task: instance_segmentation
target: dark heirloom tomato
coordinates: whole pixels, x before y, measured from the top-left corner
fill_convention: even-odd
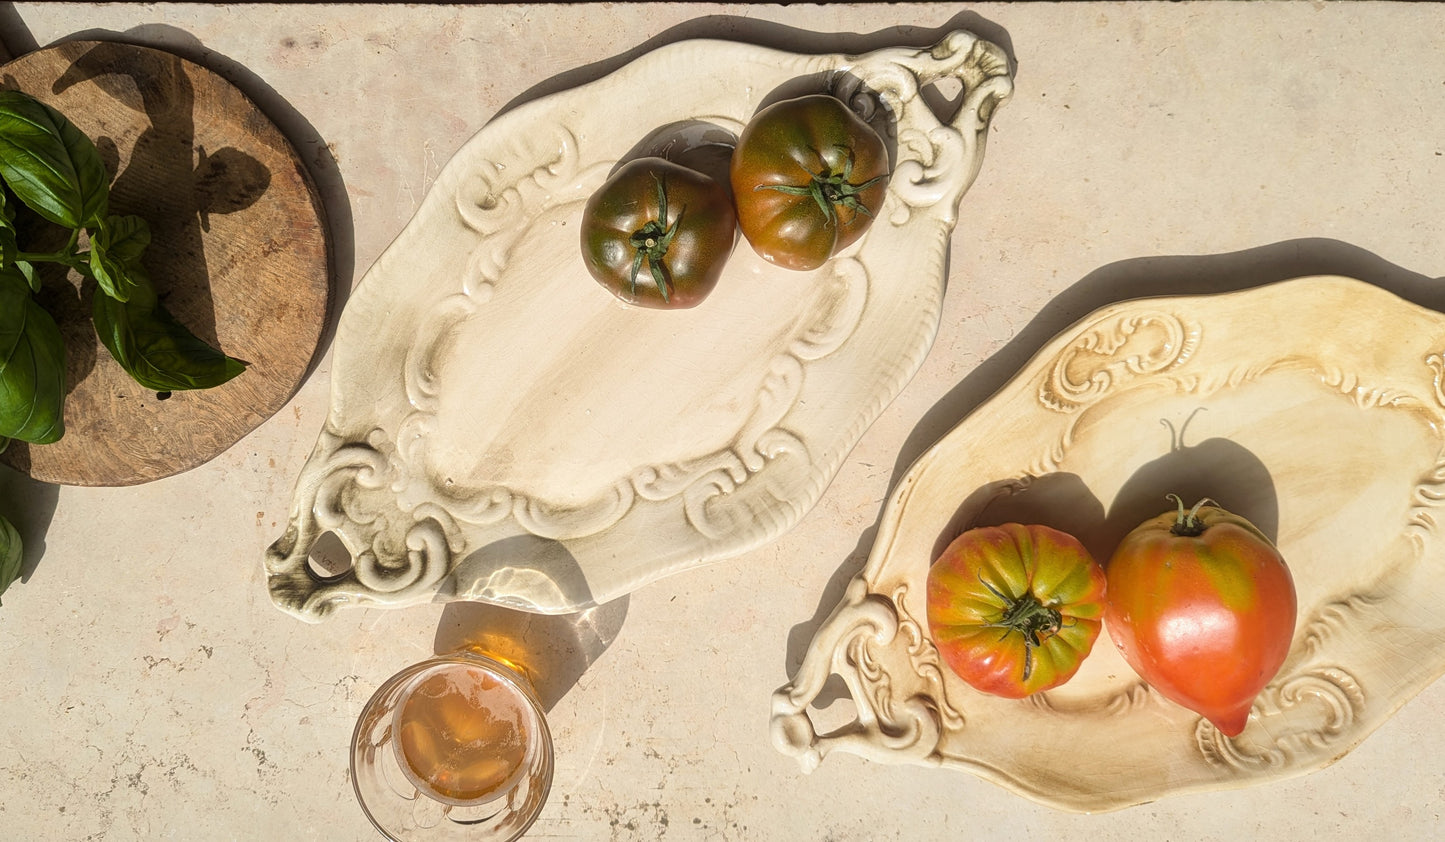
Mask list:
[[[927,617],[931,636],[947,666],[978,691],[1017,699],[1062,684],[1074,675],[1089,653],[1101,630],[1106,584],[1104,572],[1076,538],[1047,526],[1011,524],[970,529],[954,540],[931,567],[927,577]]]
[[[1227,737],[1243,732],[1255,697],[1277,673],[1289,652],[1296,619],[1296,595],[1290,570],[1272,543],[1245,519],[1202,501],[1187,513],[1179,497],[1170,494],[1178,508],[1143,523],[1124,538],[1107,565],[1108,592],[1106,626],[1122,656],[1147,683],[1164,696],[1212,721]]]
[[[635,159],[617,169],[585,205],[581,228],[583,262],[596,281],[624,302],[652,308],[678,309],[696,306],[715,288],[736,240],[736,216],[726,187],[705,175],[659,157]]]
[[[835,97],[818,94],[778,102],[758,112],[742,131],[732,157],[730,175],[741,231],[757,253],[777,265],[796,270],[813,270],[864,234],[885,198],[889,173],[888,155],[883,141],[869,125]]]

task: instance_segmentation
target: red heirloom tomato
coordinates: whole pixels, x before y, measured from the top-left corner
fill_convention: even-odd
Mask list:
[[[635,159],[617,169],[585,205],[581,228],[582,255],[589,272],[604,287],[625,302],[651,308],[678,309],[696,306],[715,288],[736,240],[736,215],[725,186],[705,175],[659,157]]]
[[[888,155],[883,141],[870,126],[835,97],[819,94],[778,102],[758,112],[742,131],[732,157],[730,175],[741,231],[758,254],[777,265],[796,270],[813,270],[863,235],[885,198],[889,173]]]
[[[1101,628],[1106,582],[1104,572],[1084,547],[1072,536],[1046,526],[1011,524],[970,529],[953,541],[929,570],[927,581],[927,617],[932,639],[950,668],[974,688],[995,695],[1016,699],[1060,685],[1073,676],[1091,650]]]
[[[1298,610],[1291,572],[1272,543],[1245,519],[1202,501],[1187,513],[1179,497],[1170,495],[1179,508],[1143,523],[1124,538],[1107,565],[1108,593],[1106,620],[1108,632],[1125,659],[1144,680],[1162,695],[1210,720],[1228,737],[1243,732],[1255,697],[1277,673],[1287,656]]]

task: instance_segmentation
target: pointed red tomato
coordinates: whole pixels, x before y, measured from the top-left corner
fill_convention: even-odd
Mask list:
[[[927,581],[927,615],[931,636],[944,661],[958,676],[980,691],[1009,698],[1019,698],[1060,685],[1073,676],[1091,650],[1101,628],[1106,584],[1104,571],[1076,538],[1047,526],[1011,524],[970,529],[953,541],[929,570]]]
[[[1106,566],[1108,585],[1106,624],[1116,647],[1141,678],[1162,695],[1212,721],[1227,737],[1242,733],[1257,694],[1275,677],[1288,654],[1296,621],[1297,601],[1291,573],[1275,546],[1246,519],[1202,501],[1187,513],[1179,497],[1171,495],[1178,507],[1142,524],[1125,537]]]

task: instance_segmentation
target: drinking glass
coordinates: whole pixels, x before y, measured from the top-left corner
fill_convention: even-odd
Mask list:
[[[380,832],[395,842],[446,840],[515,840],[529,828],[547,799],[553,772],[552,740],[542,705],[524,667],[473,648],[431,658],[403,669],[378,688],[361,713],[352,739],[351,766],[354,791],[366,815]]]

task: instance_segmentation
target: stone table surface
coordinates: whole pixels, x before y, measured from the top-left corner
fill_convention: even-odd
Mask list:
[[[221,73],[251,95],[296,143],[331,215],[341,298],[412,216],[443,164],[468,137],[504,108],[597,77],[650,47],[705,35],[811,52],[927,44],[958,25],[1004,45],[1017,62],[1015,97],[996,115],[982,174],[962,203],[940,333],[919,374],[864,435],[819,503],[785,536],[746,555],[668,578],[576,618],[499,618],[474,605],[343,611],[318,626],[298,622],[271,606],[260,560],[285,523],[293,485],[329,407],[330,351],[282,411],[210,463],[176,476],[132,488],[55,488],[0,472],[0,505],[28,541],[25,573],[0,606],[0,837],[15,839],[377,839],[352,795],[346,748],[357,713],[380,682],[482,622],[511,622],[578,641],[587,661],[548,690],[557,761],[554,789],[531,839],[1127,839],[1348,838],[1390,829],[1404,839],[1436,838],[1445,804],[1445,684],[1433,684],[1354,750],[1322,771],[1237,791],[1183,795],[1099,816],[1059,813],[964,773],[831,756],[809,776],[769,744],[769,696],[795,671],[805,645],[863,561],[891,484],[912,459],[994,391],[1053,334],[1100,304],[1146,295],[1237,289],[1304,274],[1349,274],[1445,310],[1445,50],[1445,7],[1429,4],[1293,4],[1109,4],[354,6],[6,4],[0,11],[0,38],[13,55],[73,37],[117,38],[176,51]]]

